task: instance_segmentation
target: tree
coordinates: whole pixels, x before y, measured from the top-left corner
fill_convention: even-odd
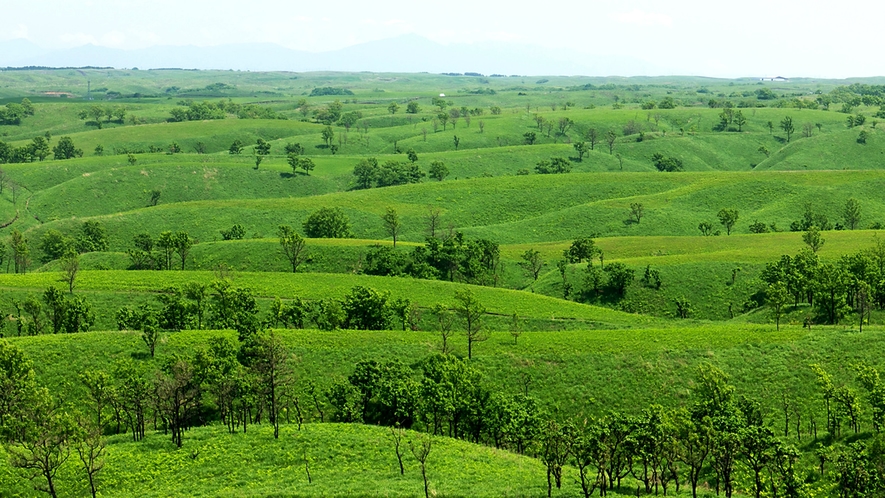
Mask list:
[[[468,343],[468,359],[472,359],[472,352],[474,343],[481,342],[489,339],[490,334],[483,330],[482,318],[486,311],[485,307],[480,303],[471,290],[458,291],[455,293],[456,311],[462,318],[465,322],[466,329],[465,333]]]
[[[608,130],[605,135],[604,138],[607,144],[611,155],[613,154],[613,148],[618,135],[612,130]]]
[[[269,421],[274,429],[274,438],[278,440],[282,404],[288,387],[291,383],[292,372],[288,365],[292,354],[273,330],[257,334],[242,347],[250,352],[251,367],[257,376],[259,389],[266,401]]]
[[[568,250],[563,253],[569,263],[580,263],[586,260],[586,261],[590,262],[592,258],[599,254],[599,248],[596,247],[595,242],[592,237],[581,237],[573,241]]]
[[[260,164],[265,157],[270,154],[271,148],[271,143],[267,142],[261,138],[257,138],[257,143],[255,147],[255,152],[256,170]]]
[[[633,282],[635,275],[635,271],[626,267],[623,263],[616,262],[607,264],[604,270],[608,275],[608,286],[617,296],[622,297],[624,296],[628,285]]]
[[[241,140],[237,139],[236,138],[229,148],[229,154],[234,155],[240,155],[245,145]]]
[[[446,125],[448,121],[449,117],[447,113],[443,112],[442,112],[437,115],[437,119],[442,123],[444,127],[444,132],[446,129]]]
[[[75,250],[69,249],[62,258],[61,266],[65,276],[65,281],[67,282],[69,289],[69,293],[73,293],[74,283],[80,268],[79,255]]]
[[[747,121],[740,109],[733,114],[732,122],[738,126],[738,132],[741,132],[744,125],[746,125]]]
[[[409,441],[409,447],[411,452],[420,465],[424,486],[425,498],[429,498],[430,496],[426,469],[426,465],[432,446],[432,439],[426,435],[421,435],[412,440]]]
[[[407,113],[411,114],[415,114],[419,113],[420,109],[419,103],[415,101],[411,101],[407,104],[406,111]]]
[[[13,254],[14,272],[17,273],[26,273],[30,262],[30,253],[27,241],[18,229],[14,228],[11,234],[9,244]]]
[[[286,258],[292,266],[293,273],[297,272],[298,267],[306,260],[305,247],[305,239],[299,234],[289,225],[280,225],[278,228],[278,234],[280,242],[281,250]]]
[[[82,421],[78,424],[80,429],[77,439],[76,449],[89,483],[92,497],[96,498],[97,492],[96,475],[103,470],[105,463],[104,455],[106,444],[102,434],[102,425],[93,423]]]
[[[174,252],[179,256],[181,263],[181,270],[185,269],[186,260],[193,245],[194,241],[187,232],[179,231],[174,234],[172,242]]]
[[[527,132],[523,134],[524,142],[528,145],[532,145],[536,142],[537,138],[536,133],[534,132]]]
[[[70,159],[76,157],[82,157],[83,153],[82,149],[76,148],[71,138],[63,135],[59,140],[55,147],[52,148],[55,160],[61,160]]]
[[[395,249],[398,237],[401,232],[402,228],[398,215],[395,209],[388,207],[383,215],[381,216],[385,232],[393,238],[393,246]]]
[[[344,212],[339,207],[333,208],[322,208],[311,214],[303,224],[303,228],[307,237],[314,238],[349,238],[353,236],[350,226],[349,220]]]
[[[843,209],[843,219],[847,228],[854,231],[857,227],[861,218],[861,209],[859,201],[854,198],[849,198],[846,202],[845,206]]]
[[[589,150],[587,143],[583,141],[573,143],[573,147],[578,154],[578,161],[582,161],[584,156]]]
[[[388,327],[389,305],[390,296],[388,292],[379,292],[374,289],[362,286],[354,286],[343,301],[342,306],[345,316],[345,328],[361,330],[384,330]]]
[[[779,330],[779,322],[782,315],[784,306],[789,302],[790,296],[786,285],[782,282],[778,282],[769,285],[766,291],[766,300],[771,307],[776,320],[776,330]]]
[[[787,141],[789,144],[791,137],[795,130],[792,118],[788,116],[781,121],[780,126],[783,131],[787,134]]]
[[[460,138],[456,135],[453,136],[453,141],[455,149],[457,150],[460,144]]]
[[[823,246],[825,241],[821,235],[820,231],[815,225],[811,225],[802,237],[803,241],[810,248],[813,253],[815,253]]]
[[[400,106],[394,101],[389,104],[387,108],[390,114],[394,114],[399,110]]]
[[[599,140],[599,135],[597,129],[593,128],[589,128],[585,134],[585,136],[590,146],[590,151],[595,150],[595,146]]]
[[[522,261],[519,263],[528,274],[533,278],[533,282],[537,281],[544,264],[540,251],[531,249],[524,252],[521,257]]]
[[[108,251],[109,244],[105,230],[103,226],[99,221],[90,220],[84,222],[81,226],[81,231],[76,240],[76,248],[80,253]]]
[[[327,126],[321,131],[321,136],[324,142],[327,146],[331,145],[333,139],[335,134],[331,126]]]
[[[574,438],[570,426],[562,426],[553,420],[549,420],[543,430],[541,436],[541,444],[540,459],[545,464],[547,477],[547,496],[550,498],[552,494],[552,487],[555,481],[556,489],[561,489],[562,471],[566,463],[571,452],[572,443]]]
[[[630,213],[631,219],[635,220],[636,223],[639,224],[643,215],[644,211],[644,207],[642,203],[637,203],[635,202],[630,204],[630,208],[631,212]]]
[[[304,174],[309,176],[310,172],[315,169],[315,164],[311,158],[305,157],[296,157],[294,166],[291,160],[293,156],[289,156],[290,161],[289,163],[293,168],[293,174],[295,173],[295,169],[298,168],[304,171]]]
[[[293,154],[298,155],[303,155],[305,150],[303,146],[299,143],[287,143],[284,148],[284,150],[287,155]]]
[[[45,388],[36,391],[18,422],[14,427],[14,443],[7,447],[12,467],[22,469],[29,473],[28,477],[34,484],[35,489],[48,493],[53,498],[57,498],[56,483],[57,473],[70,456],[70,442],[75,432],[75,425],[71,418],[50,395]],[[39,485],[34,480],[41,476],[46,482],[45,486]]]
[[[414,163],[418,161],[418,156],[414,149],[410,148],[407,152],[407,156],[410,162]]]
[[[727,235],[731,235],[730,234],[737,221],[739,217],[738,211],[736,209],[724,208],[718,212],[717,216],[720,222],[726,229]]]
[[[444,162],[440,161],[432,161],[430,165],[429,172],[429,176],[434,179],[438,181],[444,180],[446,176],[448,176],[449,172]]]

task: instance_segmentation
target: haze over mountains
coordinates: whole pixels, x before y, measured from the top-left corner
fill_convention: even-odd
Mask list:
[[[312,52],[293,50],[271,43],[233,44],[207,47],[189,46],[155,46],[142,49],[128,50],[89,45],[66,49],[48,50],[24,39],[0,41],[0,67],[46,66],[53,67],[71,67],[90,66],[149,69],[154,68],[223,69],[258,71],[340,71],[407,72],[477,72],[488,74],[619,76],[685,74],[685,68],[660,66],[635,58],[589,55],[573,50],[554,50],[533,46],[501,42],[441,45],[413,33],[392,38],[364,43],[329,52]]]

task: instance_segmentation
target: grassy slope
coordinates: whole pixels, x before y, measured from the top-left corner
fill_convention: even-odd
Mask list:
[[[420,469],[406,447],[403,457],[406,473],[401,477],[389,432],[386,428],[357,425],[307,424],[299,431],[295,425],[282,425],[280,440],[275,440],[269,426],[252,426],[246,434],[230,435],[220,426],[187,430],[184,449],[177,450],[163,433],[151,434],[142,442],[134,443],[125,435],[111,438],[107,451],[106,469],[100,474],[99,492],[106,496],[129,497],[242,496],[378,496],[414,496],[424,493]],[[433,438],[433,445],[427,463],[429,484],[432,490],[440,496],[513,496],[540,495],[545,492],[544,466],[534,459],[447,438]],[[60,496],[81,496],[87,492],[73,457],[60,473]],[[0,465],[0,491],[31,497],[26,481],[4,464]],[[304,460],[309,462],[312,483],[308,483]],[[418,436],[410,431],[405,434],[403,444]]]
[[[356,285],[369,286],[381,291],[390,291],[393,298],[406,297],[422,307],[429,307],[439,302],[453,303],[455,291],[470,288],[490,313],[509,316],[515,313],[526,318],[579,320],[600,326],[642,326],[657,323],[655,319],[518,291],[497,288],[470,286],[450,282],[340,274],[237,273],[233,275],[233,285],[252,288],[258,296],[269,297],[317,299],[329,297],[342,298]],[[194,281],[208,283],[216,277],[209,272],[92,271],[82,273],[77,279],[78,292],[115,293],[121,295],[148,293]],[[7,290],[40,292],[50,285],[59,285],[60,275],[56,273],[37,273],[24,275],[0,275],[0,286]]]

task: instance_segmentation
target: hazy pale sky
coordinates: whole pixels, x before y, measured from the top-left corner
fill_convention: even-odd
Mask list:
[[[576,50],[590,54],[628,56],[675,68],[679,73],[714,76],[747,76],[770,75],[832,77],[885,75],[885,59],[877,51],[882,45],[881,24],[885,3],[874,2],[854,3],[854,7],[821,1],[744,0],[732,2],[676,0],[623,2],[591,0],[569,0],[528,2],[469,0],[341,0],[325,1],[221,0],[2,0],[0,40],[24,38],[46,48],[63,48],[91,44],[128,49],[159,45],[193,45],[204,46],[246,42],[269,42],[300,50],[324,51],[412,32],[443,44],[497,41]]]

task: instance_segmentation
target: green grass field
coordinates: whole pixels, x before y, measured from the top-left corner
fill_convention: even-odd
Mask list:
[[[862,334],[852,313],[836,325],[802,328],[814,311],[808,304],[787,305],[778,331],[771,308],[759,305],[764,265],[805,248],[801,233],[786,231],[808,209],[842,226],[848,199],[860,201],[858,229],[825,231],[818,255],[826,263],[877,245],[885,218],[885,144],[878,103],[868,98],[847,112],[846,89],[850,83],[881,84],[882,79],[769,82],[683,77],[629,78],[448,76],[427,74],[269,73],[211,71],[81,70],[0,71],[0,106],[29,98],[36,111],[18,124],[0,124],[0,141],[21,153],[40,136],[53,147],[69,136],[83,157],[4,163],[0,177],[0,310],[5,315],[3,333],[32,360],[39,381],[76,402],[86,393],[74,374],[131,359],[149,366],[205,348],[210,337],[234,337],[233,331],[165,331],[152,361],[139,333],[117,332],[116,311],[127,305],[157,305],[159,293],[169,287],[227,277],[234,286],[253,289],[264,317],[274,298],[341,299],[359,284],[411,300],[422,315],[415,331],[285,330],[282,339],[296,358],[297,390],[313,379],[324,388],[348,376],[356,361],[398,359],[412,366],[441,347],[430,308],[439,303],[453,309],[456,291],[470,289],[488,311],[483,318],[492,338],[476,345],[473,362],[486,385],[503,393],[530,392],[551,416],[576,420],[617,410],[634,413],[653,402],[672,408],[685,405],[696,367],[708,362],[726,371],[737,390],[759,401],[767,424],[782,428],[783,400],[822,426],[823,405],[810,364],[821,363],[840,385],[854,386],[857,362],[882,368],[885,313],[873,309]],[[386,431],[377,427],[309,423],[300,431],[286,424],[280,441],[272,441],[266,424],[232,437],[216,425],[189,430],[179,451],[159,432],[136,444],[124,436],[111,436],[100,492],[105,496],[419,496],[424,490],[414,462],[399,477]],[[394,208],[401,224],[396,251],[404,255],[422,246],[429,233],[429,215],[438,209],[437,234],[458,233],[500,244],[496,286],[359,274],[372,247],[393,244],[380,216]],[[86,298],[97,316],[92,332],[17,338],[14,305],[53,286],[63,288],[63,261],[47,258],[40,244],[52,229],[75,238],[85,221],[97,221],[107,234],[108,251],[82,253],[74,294]],[[538,460],[439,437],[429,464],[430,488],[438,496],[545,496],[544,466]],[[621,263],[636,274],[622,295],[589,296],[586,263],[568,264],[563,271],[572,291],[566,300],[558,261],[576,238],[593,236],[606,265]],[[308,259],[295,275],[281,253],[276,229],[285,223],[300,233],[309,215],[323,207],[338,207],[348,216],[354,239],[306,239]],[[194,241],[184,271],[127,271],[136,234],[186,231]],[[438,160],[449,170],[446,179],[358,191],[353,169],[362,159],[408,163],[410,153],[423,174]],[[170,122],[171,111],[202,101],[258,106],[282,119],[242,119],[229,112],[224,119]],[[34,496],[19,474],[0,462],[0,496]],[[316,166],[310,175],[292,171],[284,147],[298,142]],[[10,235],[22,231],[28,246],[29,273],[16,275]],[[84,495],[71,458],[61,472],[62,496]],[[571,172],[538,175],[535,165],[554,158],[567,159]],[[523,253],[538,250],[543,263],[536,282],[521,266]],[[125,119],[80,119],[93,106],[125,110]],[[680,161],[683,172],[657,172],[654,154]],[[716,215],[723,209],[736,209],[739,217],[729,236]],[[452,354],[467,356],[467,345],[457,320]],[[646,268],[660,272],[660,289],[639,282]],[[573,469],[568,468],[562,496],[578,496]],[[222,240],[222,231],[241,224],[244,240]],[[347,89],[353,94],[310,96],[319,87]],[[256,168],[257,140],[268,142],[271,150]],[[745,119],[721,124],[725,105]],[[861,438],[867,437],[873,414],[863,409]],[[677,319],[677,302],[690,302],[689,319]],[[799,444],[804,463],[812,466],[810,441]],[[750,233],[755,222],[777,228],[770,233]],[[710,223],[719,236],[701,236],[701,223]],[[596,142],[580,159],[576,142]],[[236,139],[245,145],[240,155],[227,152]],[[315,481],[306,483],[304,460],[309,460]],[[749,474],[741,470],[742,493],[748,491]],[[514,313],[524,333],[512,336]],[[789,132],[780,125],[789,116],[795,128]],[[88,79],[94,100],[85,100]],[[641,220],[630,213],[640,203]]]

